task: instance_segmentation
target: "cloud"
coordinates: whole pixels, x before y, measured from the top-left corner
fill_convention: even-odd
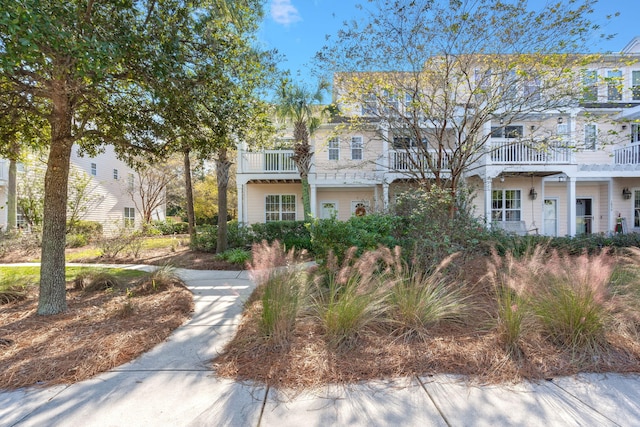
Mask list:
[[[272,0],[270,9],[271,17],[276,23],[284,25],[289,25],[296,22],[303,21],[296,7],[291,4],[291,0]]]

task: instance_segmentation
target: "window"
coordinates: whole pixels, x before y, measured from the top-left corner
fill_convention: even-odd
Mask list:
[[[640,124],[631,124],[631,143],[633,143],[640,142]]]
[[[419,147],[419,144],[417,143],[415,138],[404,136],[394,136],[392,142],[392,148],[398,150],[413,148]],[[420,145],[426,148],[428,144],[427,138],[422,138]]]
[[[292,221],[296,220],[296,195],[267,195],[265,201],[265,209],[266,217],[265,222],[283,221],[287,220]]]
[[[474,76],[475,84],[479,91],[477,92],[488,92],[490,88],[491,80],[491,70],[486,70],[474,69]]]
[[[397,114],[399,110],[399,104],[397,96],[391,92],[387,90],[383,90],[383,97],[384,105],[383,107],[385,114]]]
[[[492,126],[491,131],[491,138],[519,138],[523,136],[523,126],[519,125],[511,125],[509,126]]]
[[[362,160],[363,158],[363,140],[361,136],[355,136],[351,138],[351,159],[354,160]]]
[[[635,100],[640,100],[640,71],[632,71],[632,99]]]
[[[356,216],[364,216],[370,213],[370,204],[368,200],[360,200],[358,201],[353,201],[351,202],[352,214]]]
[[[492,190],[492,221],[498,222],[507,221],[521,221],[521,190]]]
[[[92,176],[96,176],[97,174],[97,164],[95,163],[91,163],[90,166],[90,172]]]
[[[634,228],[640,228],[640,190],[634,190]]]
[[[618,101],[622,100],[622,72],[618,70],[610,70],[607,75],[608,101]]]
[[[118,169],[113,169],[113,178],[114,180],[118,180]]]
[[[366,116],[377,115],[377,107],[376,96],[373,94],[368,94],[364,96],[362,107],[362,115]]]
[[[531,101],[540,101],[540,82],[537,77],[531,76],[524,83],[523,93],[526,100]]]
[[[329,139],[328,144],[328,159],[331,160],[339,160],[339,139],[336,137]]]
[[[133,228],[135,224],[135,209],[132,207],[125,207],[124,210],[124,226],[127,228]]]
[[[127,178],[128,191],[133,191],[134,189],[135,178],[133,173],[128,173]]]
[[[597,132],[597,126],[594,124],[585,124],[584,129],[585,140],[584,144],[584,150],[596,150]]]
[[[582,97],[583,101],[588,102],[592,102],[597,101],[598,97],[597,76],[597,70],[583,70],[582,75]]]

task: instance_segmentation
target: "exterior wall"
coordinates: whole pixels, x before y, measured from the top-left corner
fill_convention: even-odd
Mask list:
[[[296,195],[296,220],[303,220],[304,212],[302,202],[301,183],[292,183],[290,184],[255,184],[247,185],[245,197],[246,197],[246,217],[249,224],[265,222],[265,204],[267,195]]]
[[[374,137],[373,133],[339,131],[332,128],[323,128],[314,134],[312,141],[314,145],[314,162],[315,173],[322,176],[325,174],[329,176],[353,173],[357,173],[361,174],[375,171],[381,169],[381,161],[383,149],[382,141]],[[351,137],[362,136],[363,146],[363,160],[352,160],[351,155]],[[336,136],[339,140],[339,160],[329,160],[328,140]]]
[[[336,219],[345,221],[355,214],[352,209],[353,202],[364,202],[369,205],[368,213],[374,211],[376,204],[374,190],[371,188],[360,188],[356,189],[318,189],[317,193],[318,209],[316,216],[321,218],[321,208],[323,202],[333,202],[337,203],[337,212]]]

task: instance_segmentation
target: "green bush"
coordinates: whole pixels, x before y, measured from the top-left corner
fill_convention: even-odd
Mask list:
[[[70,248],[77,248],[81,247],[86,246],[89,242],[86,236],[82,234],[70,234],[66,236],[66,246]]]
[[[160,231],[161,235],[185,234],[188,233],[188,222],[177,222],[170,218],[164,221],[152,221],[153,227]]]
[[[357,247],[356,256],[368,250],[373,250],[381,246],[392,248],[401,243],[402,218],[396,216],[380,214],[373,214],[360,217],[352,217],[346,221],[341,221],[334,219],[323,219],[315,220],[310,227],[311,235],[311,248],[316,257],[320,259],[326,259],[332,252],[337,258],[340,264],[351,247]]]
[[[220,254],[216,255],[216,258],[235,264],[242,265],[246,264],[251,258],[251,252],[240,248],[235,248],[226,251]]]
[[[254,243],[265,241],[271,243],[277,240],[283,243],[286,249],[302,249],[311,250],[311,235],[304,221],[278,221],[276,222],[260,223],[252,224],[251,227],[252,238]]]
[[[193,244],[191,245],[191,249],[200,251],[209,252],[215,252],[217,245],[217,226],[207,225],[198,226],[195,238]]]
[[[251,246],[254,242],[258,242],[258,240],[255,240],[253,234],[251,226],[245,226],[241,225],[235,220],[227,222],[227,234],[228,238],[227,245],[230,248],[247,248]]]
[[[103,228],[101,223],[93,221],[88,221],[81,220],[71,223],[67,223],[67,235],[80,235],[84,236],[88,243],[89,242],[95,241],[101,238],[103,234]],[[77,246],[70,246],[73,247],[79,247]]]

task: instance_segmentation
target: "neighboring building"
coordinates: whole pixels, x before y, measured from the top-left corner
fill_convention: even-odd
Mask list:
[[[466,184],[475,190],[475,213],[486,220],[488,226],[497,226],[522,233],[527,231],[553,236],[615,232],[618,222],[623,222],[627,232],[640,232],[640,61],[640,38],[636,38],[618,55],[608,55],[581,70],[585,96],[570,108],[526,113],[522,119],[502,127],[497,119],[483,124],[485,135],[490,136],[486,153],[464,176]],[[319,218],[335,217],[344,220],[357,213],[386,210],[395,199],[395,195],[411,183],[409,151],[394,149],[394,138],[379,139],[374,132],[336,132],[340,123],[325,123],[311,138],[314,154],[310,177],[312,214]],[[300,178],[291,157],[293,150],[250,151],[241,145],[238,156],[238,219],[243,223],[303,219]],[[543,150],[531,143],[544,132],[555,135]],[[361,104],[361,114],[365,116],[370,105]],[[381,122],[371,122],[371,126],[382,126]]]
[[[112,147],[106,145],[104,152],[94,157],[79,154],[78,147],[74,146],[71,156],[70,187],[73,188],[72,180],[90,178],[80,215],[81,220],[93,221],[101,223],[105,233],[112,233],[123,227],[137,228],[141,225],[142,219],[141,213],[137,209],[132,196],[136,198],[136,202],[140,203],[140,197],[137,191],[139,184],[138,174],[124,162],[118,159]],[[0,224],[0,230],[6,229],[7,219],[7,189],[9,160],[0,159]],[[40,169],[40,176],[44,176],[45,164],[35,158],[26,165],[19,165],[18,172],[18,180],[28,180],[30,171]],[[154,211],[153,218],[161,220],[165,218],[164,205]],[[18,211],[18,223],[21,223],[21,215]]]

